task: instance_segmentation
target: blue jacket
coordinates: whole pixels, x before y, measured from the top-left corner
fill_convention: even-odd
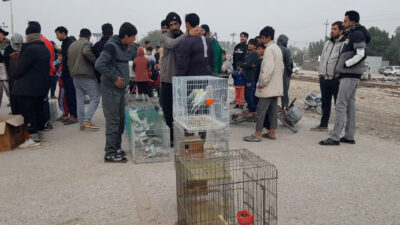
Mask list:
[[[245,82],[246,83],[244,78],[245,74],[244,70],[240,75],[239,73],[236,69],[232,74],[232,78],[234,79],[234,86],[245,86]]]

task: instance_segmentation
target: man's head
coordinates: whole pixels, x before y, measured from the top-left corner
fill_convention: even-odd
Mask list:
[[[124,45],[131,46],[134,42],[136,40],[137,30],[135,26],[128,22],[126,22],[122,24],[119,31],[119,35],[118,35]]]
[[[203,24],[202,26],[201,24],[201,28],[205,31],[205,34],[204,35],[208,38],[212,37],[211,36],[211,34],[209,26],[207,24]]]
[[[90,39],[92,34],[90,30],[85,28],[81,29],[80,32],[79,37],[82,38],[86,39],[86,40],[90,41]]]
[[[251,52],[253,52],[256,48],[258,44],[258,41],[255,39],[250,39],[248,43],[248,50]]]
[[[0,28],[0,42],[3,42],[8,34],[10,34],[8,32],[3,30],[3,29]]]
[[[32,25],[28,25],[28,26],[25,32],[26,35],[35,34],[40,34],[41,30],[40,26],[38,26],[34,24]]]
[[[35,26],[39,28],[39,33],[41,33],[41,26],[39,22],[35,21],[29,21],[28,24],[29,27],[31,25]]]
[[[146,55],[151,56],[152,54],[153,48],[151,47],[146,47]]]
[[[161,31],[163,34],[167,32],[168,32],[168,26],[169,28],[168,24],[166,20],[162,20],[161,23]]]
[[[345,14],[345,18],[343,23],[344,29],[348,28],[360,22],[360,16],[358,12],[353,10],[350,11],[347,11]]]
[[[151,45],[150,41],[147,40],[143,43],[145,43],[145,48],[151,47]]]
[[[182,23],[180,16],[176,13],[174,12],[170,12],[167,16],[165,20],[169,27],[169,30],[174,34],[179,34],[180,30],[180,27]]]
[[[107,24],[103,24],[101,28],[102,28],[102,35],[106,37],[111,37],[113,34],[113,26],[109,23],[105,23]]]
[[[57,27],[55,30],[56,36],[59,41],[63,41],[68,38],[68,31],[65,27],[61,26]]]
[[[259,43],[257,46],[257,55],[258,53],[259,57],[263,57],[265,49],[266,48],[264,44],[263,43]]]
[[[226,51],[224,50],[222,50],[222,53],[223,61],[227,60],[226,59]]]
[[[186,30],[189,31],[199,25],[200,21],[200,19],[198,15],[194,13],[190,13],[185,16]]]
[[[246,32],[241,32],[240,35],[240,42],[244,44],[246,44],[249,36],[250,35]]]
[[[261,39],[261,40],[264,45],[269,43],[270,41],[274,40],[274,35],[275,31],[271,26],[267,26],[265,27],[260,31],[260,35],[259,35]]]
[[[331,27],[331,32],[330,34],[331,38],[336,39],[341,36],[340,35],[343,33],[344,26],[343,28],[343,22],[341,21],[337,21],[333,23]]]

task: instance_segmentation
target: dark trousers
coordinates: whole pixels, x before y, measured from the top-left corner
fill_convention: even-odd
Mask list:
[[[289,93],[290,81],[291,77],[286,75],[283,75],[283,95],[281,99],[282,104],[282,108],[287,108],[289,103]]]
[[[173,141],[173,101],[172,84],[163,82],[161,87],[161,91],[159,101],[160,99],[160,105],[162,108],[165,120],[167,125],[170,129],[170,140]]]
[[[65,93],[66,99],[67,99],[67,103],[70,115],[76,118],[77,118],[77,108],[76,95],[75,88],[72,77],[68,76],[64,77],[62,77]]]
[[[333,79],[329,80],[322,77],[320,77],[321,100],[322,104],[322,111],[323,113],[321,119],[320,126],[324,127],[328,126],[331,110],[332,96],[334,99],[336,105],[337,94],[338,96],[339,84],[339,80],[337,79]]]
[[[138,94],[149,94],[149,83],[147,82],[136,82],[136,84],[138,88]]]
[[[104,81],[100,85],[100,89],[102,100],[103,111],[106,121],[106,130],[105,134],[106,138],[106,144],[105,149],[106,155],[111,155],[116,154],[117,150],[121,148],[122,139],[122,135],[124,131],[125,121],[125,94],[124,89],[118,90],[104,85]]]
[[[43,111],[44,97],[28,96],[15,96],[16,105],[19,113],[24,117],[24,122],[27,128],[27,130],[30,134],[34,134],[44,129],[45,120]]]
[[[8,82],[9,82],[10,101],[11,111],[13,115],[21,114],[18,112],[18,108],[16,104],[16,96],[13,94],[12,93],[14,84],[14,80],[13,80],[9,78]]]
[[[246,80],[245,95],[245,99],[248,105],[249,112],[256,112],[257,109],[258,99],[255,95],[256,87],[256,81],[252,80]]]
[[[54,76],[51,76],[51,81],[50,92],[50,96],[53,97],[55,96],[56,86],[57,86],[58,78],[56,75],[52,75]]]

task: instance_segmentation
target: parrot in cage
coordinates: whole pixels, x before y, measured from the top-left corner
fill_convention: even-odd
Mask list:
[[[203,90],[205,89],[193,89],[189,96],[188,95],[188,99],[189,101],[193,99],[199,94],[205,91]]]
[[[193,107],[192,105],[191,113],[195,112],[200,106],[205,104],[206,100],[208,97],[208,96],[207,92],[203,90],[204,91],[201,91],[197,94],[196,95],[192,102]]]

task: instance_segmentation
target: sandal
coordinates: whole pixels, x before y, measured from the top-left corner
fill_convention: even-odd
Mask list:
[[[271,139],[272,140],[276,140],[276,137],[271,136],[267,133],[265,133],[261,136],[264,138]]]
[[[261,139],[256,137],[257,136],[252,135],[251,136],[247,136],[243,138],[244,141],[251,142],[261,142]]]

